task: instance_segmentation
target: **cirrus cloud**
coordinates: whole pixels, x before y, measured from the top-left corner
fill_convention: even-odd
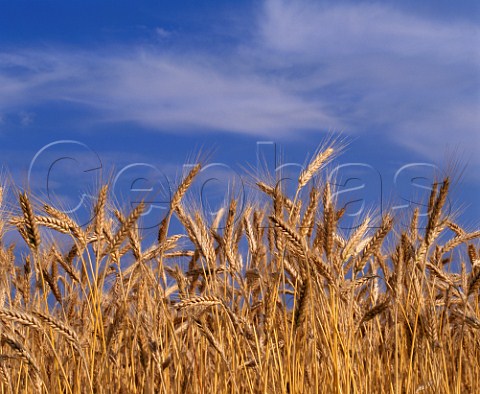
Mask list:
[[[161,44],[174,38],[166,34],[160,43],[91,49],[66,47],[22,48],[0,53],[0,114],[17,113],[32,113],[32,108],[47,103],[64,103],[93,110],[93,121],[101,124],[130,122],[154,130],[181,132],[217,131],[276,136],[280,133],[293,136],[304,130],[334,129],[356,134],[371,132],[387,134],[397,143],[431,157],[448,143],[460,142],[479,143],[480,116],[478,111],[480,83],[479,27],[467,21],[444,22],[406,13],[390,6],[362,3],[343,3],[339,5],[327,2],[268,0],[258,9],[256,20],[243,22],[250,32],[223,51],[215,51],[215,47],[186,47]]]

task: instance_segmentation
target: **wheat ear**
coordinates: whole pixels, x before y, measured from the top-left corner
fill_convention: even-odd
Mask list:
[[[25,231],[29,241],[29,245],[33,247],[34,250],[37,250],[41,242],[40,233],[38,229],[37,224],[31,203],[26,193],[21,193],[19,196],[20,203],[24,216],[24,225]]]

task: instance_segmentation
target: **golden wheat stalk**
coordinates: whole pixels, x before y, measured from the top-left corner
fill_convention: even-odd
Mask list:
[[[197,297],[194,297],[187,299],[181,301],[174,305],[177,310],[181,310],[186,308],[204,306],[210,306],[221,305],[222,301],[218,298],[214,296],[201,296]]]
[[[117,250],[126,239],[131,229],[135,224],[141,215],[145,207],[143,200],[134,208],[128,217],[121,226],[120,228],[114,236],[112,240],[110,248],[112,252]]]
[[[331,147],[319,152],[309,164],[306,169],[302,171],[298,179],[298,187],[297,192],[305,186],[334,153],[334,149]]]
[[[37,250],[41,242],[40,233],[38,229],[37,224],[32,206],[28,197],[26,193],[20,193],[19,197],[20,205],[24,215],[24,227],[26,235],[28,240],[28,244],[35,250]]]
[[[68,227],[73,236],[82,241],[85,242],[86,236],[84,232],[72,218],[66,214],[46,204],[43,205],[44,211],[52,217],[64,223],[61,225]]]

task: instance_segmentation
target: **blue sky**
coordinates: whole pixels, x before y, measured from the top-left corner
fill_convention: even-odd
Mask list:
[[[461,223],[470,228],[479,226],[480,160],[480,9],[477,1],[286,1],[278,0],[256,1],[0,1],[0,140],[2,164],[20,186],[26,186],[31,172],[29,187],[39,194],[50,192],[68,200],[67,205],[73,207],[81,200],[68,194],[74,189],[94,190],[98,173],[120,179],[117,199],[129,198],[151,187],[161,196],[159,178],[174,183],[198,150],[208,151],[211,167],[202,175],[212,194],[226,194],[228,179],[244,176],[256,164],[259,150],[273,168],[270,158],[293,164],[286,169],[294,176],[300,167],[328,133],[340,133],[350,144],[337,161],[343,172],[340,178],[357,178],[349,186],[367,185],[366,205],[400,205],[409,199],[417,201],[422,188],[411,184],[414,178],[421,187],[432,181],[434,165],[445,170],[454,157],[465,167],[461,180],[455,185],[453,207],[465,208]]]

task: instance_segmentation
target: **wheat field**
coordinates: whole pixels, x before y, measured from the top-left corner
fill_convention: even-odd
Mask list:
[[[336,150],[332,146],[319,152],[300,175],[294,197],[264,179],[256,182],[267,203],[230,201],[211,224],[186,197],[202,165],[194,166],[177,187],[167,213],[156,230],[156,240],[147,242],[138,227],[146,205],[142,202],[128,213],[116,209],[107,184],[100,188],[93,210],[94,218],[87,226],[80,226],[76,219],[24,192],[17,193],[17,205],[2,208],[0,260],[0,383],[1,393],[459,393],[475,393],[480,386],[480,231],[466,231],[444,209],[450,185],[448,177],[433,185],[428,202],[428,217],[421,221],[418,209],[413,211],[406,229],[392,213],[366,215],[349,232],[339,227],[346,210],[336,207],[330,182],[314,182]],[[12,230],[21,234],[23,245],[7,244],[3,236]]]

